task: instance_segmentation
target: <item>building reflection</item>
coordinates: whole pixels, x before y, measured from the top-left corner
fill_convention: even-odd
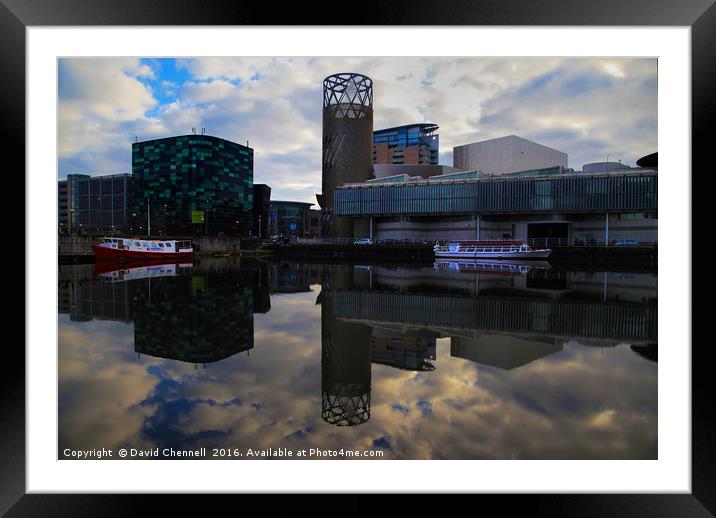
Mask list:
[[[98,262],[92,269],[92,275],[76,276],[64,274],[60,276],[58,303],[60,313],[68,313],[72,321],[114,320],[134,324],[134,350],[137,354],[204,365],[219,361],[254,347],[253,314],[270,311],[269,276],[266,265],[241,266],[236,260],[230,266],[225,262],[202,261],[196,265],[186,264],[131,263],[116,265]]]
[[[372,363],[384,365],[403,370],[416,371],[431,371],[435,369],[434,362],[436,358],[436,337],[429,336],[430,332],[410,331],[404,332],[399,329],[392,329],[388,326],[374,325],[371,330],[371,359]]]
[[[310,284],[317,284],[321,282],[321,268],[317,265],[303,264],[288,262],[281,262],[267,264],[267,269],[270,274],[270,292],[280,294],[310,292]]]
[[[450,353],[452,357],[460,358],[484,365],[505,370],[511,370],[525,365],[562,350],[562,344],[553,338],[525,337],[511,335],[482,333],[476,333],[475,337],[451,336]]]
[[[370,362],[399,369],[430,372],[436,368],[436,338],[450,338],[450,356],[501,370],[513,370],[560,352],[565,342],[576,338],[586,346],[613,347],[627,340],[635,353],[655,361],[657,330],[657,295],[656,275],[576,272],[554,272],[546,268],[485,268],[461,267],[415,268],[361,266],[340,274],[334,271],[327,274],[320,297],[322,304],[323,377],[328,379],[336,367],[330,361],[331,351],[340,347],[344,356],[354,352],[352,368],[364,381],[369,379],[369,361],[365,356],[366,343],[370,343]],[[324,417],[331,398],[327,397],[324,383]],[[362,395],[370,395],[370,387],[364,387]]]
[[[371,413],[371,373],[373,365],[427,374],[438,368],[436,339],[449,338],[451,357],[502,370],[517,369],[562,351],[565,342],[573,339],[587,346],[610,347],[627,342],[634,353],[654,362],[657,357],[657,288],[656,275],[553,271],[548,268],[503,268],[465,265],[433,267],[365,266],[245,262],[234,258],[223,262],[201,259],[190,266],[142,265],[143,270],[124,269],[94,272],[95,276],[77,276],[74,269],[60,276],[58,309],[75,321],[112,320],[134,324],[134,348],[136,353],[198,364],[209,364],[254,348],[254,313],[271,311],[271,296],[289,293],[303,293],[322,286],[316,303],[321,305],[321,416],[326,423],[338,426],[355,426],[369,421]]]
[[[651,343],[644,345],[630,345],[631,350],[641,357],[653,362],[658,362],[658,345],[655,343]]]
[[[253,348],[253,279],[248,271],[216,275],[189,275],[172,278],[150,279],[135,287],[134,349],[138,353],[163,358],[198,364],[212,363]]]
[[[430,268],[416,269],[375,267],[370,276],[370,285],[365,282],[337,290],[335,297],[336,316],[345,320],[375,325],[398,324],[406,328],[442,333],[442,336],[460,336],[474,331],[556,339],[594,338],[633,343],[657,343],[657,284],[655,275],[607,273],[531,271],[525,274],[504,276],[501,272],[485,273],[436,270]]]
[[[322,419],[330,424],[338,426],[354,426],[367,422],[370,418],[371,392],[371,344],[370,327],[360,324],[340,322],[335,316],[334,305],[335,289],[349,287],[353,282],[351,269],[344,271],[324,272],[321,296],[321,340],[322,346],[321,363]]]

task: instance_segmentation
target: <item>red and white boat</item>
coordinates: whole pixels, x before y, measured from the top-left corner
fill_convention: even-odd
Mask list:
[[[97,260],[148,259],[191,259],[193,255],[193,249],[191,241],[166,240],[131,238],[120,238],[109,237],[101,239],[99,243],[93,245],[93,252]]]

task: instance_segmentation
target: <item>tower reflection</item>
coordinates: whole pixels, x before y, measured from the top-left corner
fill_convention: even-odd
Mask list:
[[[323,274],[323,288],[321,294],[321,334],[322,350],[321,361],[322,419],[330,424],[338,426],[354,426],[367,422],[370,418],[371,390],[371,351],[370,328],[366,325],[341,322],[336,318],[334,308],[334,290],[343,287],[349,287],[353,282],[351,270],[327,272]]]

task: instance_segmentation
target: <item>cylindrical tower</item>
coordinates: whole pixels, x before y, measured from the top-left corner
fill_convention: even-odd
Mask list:
[[[364,182],[372,177],[373,92],[371,79],[363,75],[355,73],[338,73],[325,78],[323,84],[323,126],[322,199],[323,220],[322,231],[324,236],[345,237],[354,235],[351,218],[336,217],[333,212],[335,188],[350,182]]]

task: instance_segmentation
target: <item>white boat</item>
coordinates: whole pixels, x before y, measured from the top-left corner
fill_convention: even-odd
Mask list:
[[[456,241],[441,245],[436,243],[434,248],[435,256],[439,258],[487,258],[500,260],[505,259],[546,259],[551,253],[551,249],[533,249],[526,243],[519,241]]]

